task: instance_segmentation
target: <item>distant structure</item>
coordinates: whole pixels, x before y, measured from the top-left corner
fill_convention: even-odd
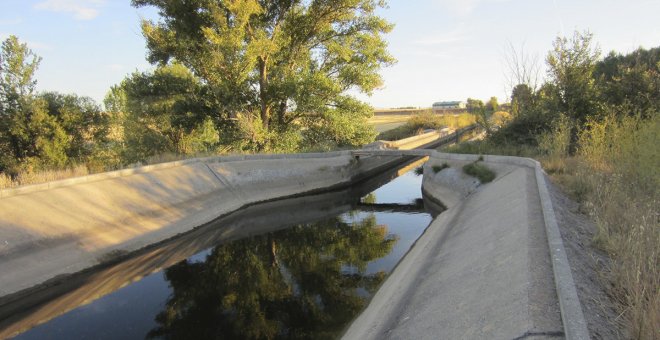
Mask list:
[[[443,101],[441,102],[437,102],[433,103],[432,107],[433,111],[440,111],[452,109],[465,109],[466,107],[466,103],[462,101]]]

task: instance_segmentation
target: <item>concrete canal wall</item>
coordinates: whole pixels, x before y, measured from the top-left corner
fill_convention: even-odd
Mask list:
[[[367,308],[346,332],[344,339],[558,339],[588,339],[589,335],[558,230],[542,170],[535,160],[517,157],[483,156],[483,163],[498,174],[491,183],[481,184],[477,179],[463,173],[462,166],[479,160],[478,155],[458,155],[429,152],[430,158],[424,167],[423,191],[426,197],[443,203],[448,209],[436,218],[380,288]],[[446,164],[451,166],[436,173],[432,167]]]
[[[59,275],[73,273],[95,265],[114,256],[135,250],[180,234],[247,205],[265,201],[339,188],[369,176],[407,158],[399,156],[369,156],[357,157],[349,151],[322,153],[229,156],[187,160],[141,167],[0,191],[0,298],[34,286]],[[412,149],[434,143],[440,135],[437,131],[400,141],[388,142],[389,147],[400,149]]]

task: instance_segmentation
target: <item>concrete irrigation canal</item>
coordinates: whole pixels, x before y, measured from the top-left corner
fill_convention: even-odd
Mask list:
[[[38,339],[45,338],[250,338],[443,339],[588,339],[588,335],[540,166],[534,160],[511,157],[451,155],[424,148],[456,140],[463,131],[453,134],[434,132],[395,142],[377,143],[362,150],[312,154],[235,156],[179,161],[9,190],[0,191],[0,338]],[[487,185],[461,172],[462,165],[479,161],[496,171],[497,177]]]

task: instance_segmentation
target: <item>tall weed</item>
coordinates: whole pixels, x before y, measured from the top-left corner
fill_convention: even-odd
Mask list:
[[[595,218],[598,228],[595,243],[612,254],[613,262],[611,273],[615,283],[615,294],[630,325],[631,333],[635,338],[646,339],[656,338],[660,329],[660,223],[659,219],[660,203],[660,156],[657,149],[660,144],[660,116],[656,115],[647,121],[635,116],[620,118],[609,116],[599,121],[589,121],[579,140],[579,155],[584,161],[585,166],[576,175],[587,180],[592,188],[587,197],[589,213]]]

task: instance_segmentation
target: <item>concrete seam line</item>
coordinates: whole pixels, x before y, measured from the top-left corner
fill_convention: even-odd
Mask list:
[[[583,340],[590,339],[588,328],[583,313],[564,247],[549,193],[540,165],[537,163],[535,170],[536,179],[543,213],[544,221],[552,263],[553,271],[559,303],[561,316],[566,340]]]

